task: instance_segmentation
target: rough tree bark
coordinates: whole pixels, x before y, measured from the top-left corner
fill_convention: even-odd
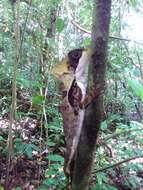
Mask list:
[[[94,155],[95,146],[103,116],[104,111],[103,106],[103,97],[105,86],[105,78],[106,64],[107,46],[109,30],[110,19],[111,11],[111,0],[95,0],[94,7],[93,17],[92,38],[92,48],[91,65],[91,69],[93,81],[94,93],[94,99],[90,105],[89,105],[85,111],[85,116],[81,135],[80,140],[75,158],[74,170],[72,180],[72,190],[88,190],[88,184],[91,172]]]

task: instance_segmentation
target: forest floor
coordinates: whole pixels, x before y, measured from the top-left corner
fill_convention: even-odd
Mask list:
[[[0,152],[3,154],[0,154],[0,190],[33,190],[37,189],[45,178],[45,171],[47,170],[49,162],[47,157],[49,152],[53,152],[54,154],[55,149],[48,149],[45,142],[47,140],[41,134],[39,129],[40,124],[38,120],[29,117],[25,117],[14,123],[13,128],[13,157],[9,167],[7,156],[8,149],[7,146],[7,136],[8,132],[9,120],[5,118],[0,120]],[[114,173],[110,171],[106,173],[108,177],[108,182],[118,188],[118,190],[143,190],[140,184],[143,179],[143,170],[138,171],[127,175],[122,175],[122,172],[120,166],[114,167]],[[123,181],[133,176],[136,176],[136,182],[138,183],[138,187],[132,188],[126,187],[128,186],[123,185]],[[139,158],[131,162],[137,162],[143,165],[143,158]],[[94,183],[96,179],[94,177],[92,183]],[[60,188],[56,190],[61,190]]]
[[[43,139],[39,135],[39,133],[37,129],[39,124],[37,120],[29,118],[24,118],[19,121],[14,123],[13,128],[13,140],[14,144],[13,151],[13,158],[8,167],[8,165],[7,150],[8,152],[7,145],[7,136],[8,132],[9,120],[7,119],[1,119],[0,122],[0,152],[3,154],[0,154],[0,185],[0,190],[3,190],[2,186],[3,188],[7,190],[11,190],[16,187],[21,187],[21,189],[26,190],[33,190],[37,188],[40,184],[42,179],[44,179],[44,173],[45,171],[48,167],[48,158],[47,160],[48,149],[47,149]],[[42,146],[42,150],[41,152],[40,146]],[[36,142],[35,138],[39,140]],[[41,138],[41,140],[38,139]]]

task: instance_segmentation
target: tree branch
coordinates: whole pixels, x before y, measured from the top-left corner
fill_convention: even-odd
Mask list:
[[[91,35],[91,31],[90,31],[86,29],[81,26],[80,27],[80,23],[79,25],[78,22],[74,20],[71,14],[70,15],[70,10],[67,3],[66,2],[66,7],[67,11],[68,15],[67,13],[69,21],[78,29],[83,32],[88,34]],[[143,43],[129,39],[118,37],[114,36],[110,36],[109,34],[109,39],[114,40],[122,41],[136,43],[134,44],[142,45],[143,47]]]
[[[143,46],[143,43],[129,39],[119,37],[113,36],[109,36],[109,39],[114,40],[122,41],[135,43],[136,44]],[[87,30],[81,26],[73,19],[69,19],[72,24],[78,29],[83,32],[88,34],[91,35],[91,32]]]
[[[129,129],[131,130],[126,130],[119,132],[113,134],[108,136],[105,138],[101,139],[101,141],[100,145],[102,145],[102,142],[105,142],[109,140],[110,139],[115,138],[119,136],[124,134],[128,134],[132,132],[138,131],[142,131],[143,129],[141,128],[137,129],[131,129],[133,130]]]
[[[112,165],[99,169],[94,171],[94,175],[96,173],[102,172],[109,169],[116,167],[122,164],[130,161],[133,160],[140,158],[143,158],[143,155],[139,156],[137,156],[125,159],[126,160],[120,161]]]

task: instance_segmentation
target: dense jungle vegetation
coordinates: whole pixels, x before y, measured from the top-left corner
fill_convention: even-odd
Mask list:
[[[69,53],[72,49],[90,49],[94,35],[93,29],[94,23],[93,15],[99,16],[95,12],[94,6],[101,2],[108,5],[109,0],[10,0],[0,0],[0,190],[71,190],[70,182],[64,171],[64,161],[66,145],[65,135],[63,131],[63,118],[59,108],[62,101],[61,95],[61,91],[59,90],[60,82],[51,72],[52,68]],[[92,171],[88,185],[89,190],[143,190],[143,72],[143,37],[134,39],[136,27],[136,23],[143,19],[143,0],[112,0],[110,26],[107,52],[105,88],[103,93],[104,97],[104,116],[101,123],[96,143],[95,156],[93,160]],[[141,22],[138,34],[143,33],[143,27]],[[77,175],[86,177],[87,173],[82,172]],[[61,67],[59,72],[64,73],[64,68]],[[74,187],[72,190],[85,190]],[[71,118],[70,113],[67,117]],[[88,156],[88,148],[86,153]]]

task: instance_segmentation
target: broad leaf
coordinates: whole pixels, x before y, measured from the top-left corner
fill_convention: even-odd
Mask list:
[[[53,161],[63,162],[64,160],[64,158],[58,155],[54,154],[49,154],[48,156],[48,160]]]
[[[44,99],[44,97],[39,95],[37,96],[32,97],[32,104],[42,104]]]
[[[58,32],[60,32],[64,29],[65,25],[63,20],[60,18],[59,17],[56,21],[56,28]]]
[[[143,85],[138,81],[134,79],[128,79],[128,84],[131,89],[135,94],[137,96],[143,101]]]

